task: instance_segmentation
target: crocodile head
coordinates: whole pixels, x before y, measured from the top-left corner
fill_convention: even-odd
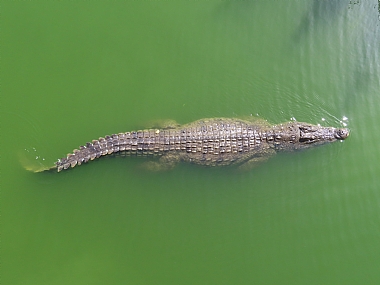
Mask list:
[[[349,135],[349,129],[345,128],[321,127],[323,126],[314,125],[306,123],[297,123],[297,127],[299,131],[299,135],[298,140],[300,147],[307,147],[312,145],[316,145],[323,144],[329,142],[333,142],[338,140],[342,140],[346,139]]]

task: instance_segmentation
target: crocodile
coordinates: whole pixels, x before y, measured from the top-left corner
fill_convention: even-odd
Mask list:
[[[182,125],[174,124],[161,128],[141,130],[110,135],[89,142],[70,153],[65,157],[58,160],[53,167],[42,169],[46,170],[55,170],[59,172],[107,155],[121,154],[126,155],[159,156],[158,159],[146,162],[147,169],[154,170],[170,169],[181,161],[207,166],[218,166],[235,165],[241,168],[250,168],[267,159],[280,151],[293,151],[327,143],[346,139],[349,135],[349,129],[329,127],[294,121],[273,125],[264,120],[251,117],[247,119],[227,118],[217,118],[203,119]]]

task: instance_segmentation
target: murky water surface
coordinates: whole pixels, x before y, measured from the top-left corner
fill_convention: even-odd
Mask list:
[[[8,2],[2,4],[1,29],[1,123],[2,143],[1,166],[1,280],[3,284],[372,284],[380,282],[380,210],[379,149],[380,15],[378,1],[195,1],[178,3],[173,1],[71,2]],[[34,174],[24,170],[19,157],[48,165],[83,143],[107,134],[139,129],[158,119],[173,119],[183,123],[206,117],[237,117],[257,114],[273,124],[294,119],[315,124],[350,127],[351,135],[346,141],[298,153],[278,155],[254,170],[241,173],[227,168],[213,169],[181,164],[171,172],[151,173],[138,168],[143,157],[101,160],[66,172]]]

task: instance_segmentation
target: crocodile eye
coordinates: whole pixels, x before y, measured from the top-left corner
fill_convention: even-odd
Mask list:
[[[310,133],[308,132],[314,132],[318,130],[316,126],[310,125],[302,125],[304,126],[299,126],[300,131],[306,132]]]
[[[299,142],[302,143],[306,144],[310,144],[314,142],[315,142],[315,138],[313,137],[307,137],[303,138],[299,138]]]

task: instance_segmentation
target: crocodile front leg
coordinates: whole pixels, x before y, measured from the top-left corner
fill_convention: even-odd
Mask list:
[[[164,119],[160,120],[155,120],[149,121],[146,125],[146,127],[150,129],[153,128],[164,130],[166,130],[178,128],[181,126],[179,123],[174,120],[168,119]]]
[[[268,159],[276,154],[276,151],[272,149],[268,149],[265,153],[264,155],[257,156],[253,157],[240,165],[238,168],[239,170],[248,171],[256,167],[262,163],[268,160]]]

